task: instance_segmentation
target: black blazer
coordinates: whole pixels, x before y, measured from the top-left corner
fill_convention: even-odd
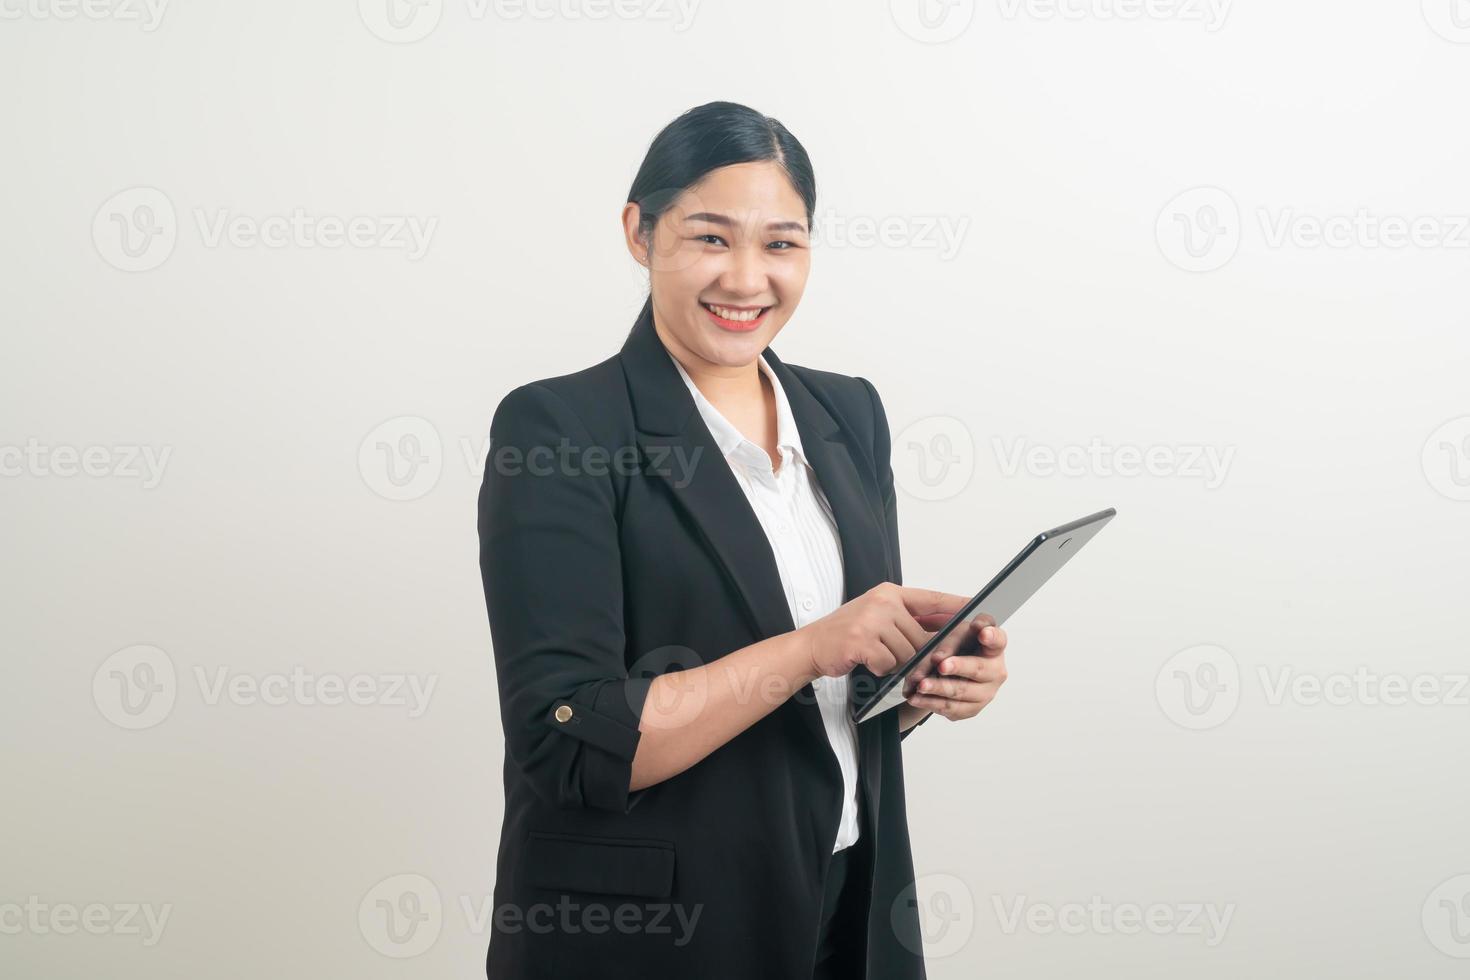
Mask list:
[[[494,415],[478,514],[481,568],[494,649],[504,738],[505,811],[497,862],[487,973],[490,978],[811,980],[826,876],[840,816],[843,781],[810,684],[688,771],[631,794],[629,784],[643,704],[654,675],[707,662],[794,627],[769,542],[658,336],[646,305],[619,354],[584,370],[519,386],[504,397]],[[765,353],[787,395],[805,451],[836,518],[844,563],[846,602],[884,580],[902,582],[888,427],[881,401],[868,380],[783,363],[770,348]],[[861,782],[867,798],[860,833],[876,846],[856,874],[871,887],[867,976],[887,980],[924,977],[905,804],[897,710],[858,726]]]

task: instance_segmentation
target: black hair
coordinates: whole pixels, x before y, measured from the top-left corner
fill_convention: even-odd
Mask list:
[[[812,226],[816,196],[815,176],[806,150],[781,122],[738,103],[717,101],[691,108],[665,126],[654,138],[628,192],[628,202],[640,205],[639,232],[652,241],[653,228],[672,201],[715,169],[735,164],[768,161],[779,163],[804,204],[809,232]],[[651,312],[651,292],[638,319]]]

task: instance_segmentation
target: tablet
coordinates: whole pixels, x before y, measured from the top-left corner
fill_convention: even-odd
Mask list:
[[[1037,535],[982,589],[952,619],[942,626],[904,666],[865,685],[854,682],[851,712],[854,722],[865,722],[906,701],[922,679],[932,675],[935,663],[954,653],[979,651],[978,637],[968,627],[979,615],[990,614],[1000,626],[1117,514],[1110,508]]]

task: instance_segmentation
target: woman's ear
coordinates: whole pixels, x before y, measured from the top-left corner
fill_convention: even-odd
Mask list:
[[[649,243],[645,240],[640,231],[641,217],[641,206],[633,202],[628,202],[622,212],[622,220],[625,236],[625,243],[634,259],[646,267],[649,265]]]

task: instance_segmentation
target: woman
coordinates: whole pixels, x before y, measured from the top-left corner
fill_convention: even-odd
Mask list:
[[[622,212],[627,246],[649,272],[650,296],[619,353],[585,370],[519,386],[497,406],[479,509],[481,565],[494,648],[505,742],[505,804],[487,968],[489,978],[674,978],[786,980],[832,977],[898,980],[925,976],[911,865],[899,743],[933,711],[955,720],[975,715],[1004,681],[1005,634],[979,622],[976,655],[952,655],[906,704],[855,726],[847,711],[850,689],[902,664],[967,598],[902,586],[887,416],[873,386],[863,379],[786,364],[767,346],[793,316],[807,281],[816,184],[805,149],[780,123],[743,106],[719,101],[688,111],[655,137]]]

